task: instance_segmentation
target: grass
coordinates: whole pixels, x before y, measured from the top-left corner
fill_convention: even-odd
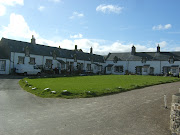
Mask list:
[[[180,79],[176,77],[151,76],[128,75],[99,75],[97,76],[83,76],[69,77],[47,78],[36,78],[32,79],[28,78],[25,78],[19,81],[20,86],[25,90],[29,92],[38,96],[46,98],[53,97],[73,98],[92,97],[106,95],[123,92],[139,88],[160,84],[173,82],[180,81]],[[51,93],[51,91],[56,91],[56,94]],[[50,90],[43,90],[46,88],[50,88]],[[35,86],[37,90],[32,90]],[[66,91],[62,92],[64,91],[62,90],[68,90]]]

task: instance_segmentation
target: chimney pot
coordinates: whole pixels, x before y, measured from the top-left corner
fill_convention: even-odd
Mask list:
[[[36,44],[35,40],[34,35],[32,35],[31,44]]]
[[[160,53],[160,47],[158,43],[157,49],[157,53]]]
[[[75,45],[75,50],[77,50],[77,45]]]
[[[133,44],[131,54],[134,55],[136,53],[136,49],[134,45]]]
[[[93,52],[93,48],[91,46],[90,50],[90,54],[94,53]]]

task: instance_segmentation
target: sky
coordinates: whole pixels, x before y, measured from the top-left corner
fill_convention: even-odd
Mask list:
[[[66,49],[74,49],[75,44],[76,45],[85,52],[90,52],[90,47],[92,47],[95,54],[106,55],[110,52],[130,52],[133,45],[135,46],[137,52],[151,52],[155,51],[158,44],[160,45],[162,51],[180,51],[180,4],[180,0],[0,0],[0,39],[2,37],[21,41],[30,42],[32,35],[36,38],[36,43],[51,46],[59,47]]]

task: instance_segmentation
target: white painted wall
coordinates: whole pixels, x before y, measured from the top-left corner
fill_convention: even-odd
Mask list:
[[[173,65],[179,65],[180,67],[180,61],[175,61],[175,62],[171,64],[167,61],[146,61],[146,63],[142,63],[141,61],[119,61],[116,63],[115,63],[112,61],[106,61],[105,66],[105,67],[110,64],[114,64],[113,65],[111,69],[111,71],[107,71],[107,67],[106,69],[106,73],[109,74],[125,74],[126,69],[127,70],[132,73],[135,74],[136,72],[135,67],[138,66],[150,65],[148,69],[148,74],[150,71],[150,67],[153,67],[154,69],[154,75],[158,75],[163,73],[163,67],[165,66],[169,66],[171,67]],[[116,66],[120,66],[121,64],[124,68],[123,73],[120,73],[114,72],[114,67]],[[142,72],[143,75],[147,75],[147,73],[146,72]]]
[[[52,67],[53,69],[57,67],[59,65],[56,63],[59,63],[56,59],[60,60],[62,60],[66,63],[66,62],[73,62],[74,70],[78,69],[77,68],[76,65],[77,67],[77,63],[83,63],[83,70],[87,71],[87,63],[88,65],[89,63],[90,65],[91,63],[91,69],[93,69],[93,73],[97,73],[99,71],[98,68],[94,68],[95,64],[92,64],[91,61],[77,60],[77,62],[74,62],[74,59],[70,59],[57,57],[58,58],[54,59],[52,58],[54,57],[48,56],[43,56],[30,54],[30,56],[28,57],[25,56],[25,53],[21,53],[11,52],[11,60],[9,70],[13,69],[14,67],[15,69],[18,63],[18,57],[20,56],[25,57],[24,62],[25,65],[29,65],[30,57],[35,58],[35,65],[39,65],[37,66],[43,65],[41,66],[45,67],[46,59],[48,59],[52,60],[52,65],[53,63]],[[104,65],[104,63],[99,63],[100,65]],[[66,65],[65,63],[65,68],[66,70]],[[60,65],[61,67],[61,62]]]

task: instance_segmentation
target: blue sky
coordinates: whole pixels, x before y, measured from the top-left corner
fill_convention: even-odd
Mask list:
[[[158,43],[161,47],[161,51],[180,51],[180,21],[179,17],[180,9],[180,0],[104,0],[0,0],[0,37],[2,37],[29,42],[33,34],[34,35],[37,43],[52,46],[61,46],[61,48],[74,49],[74,45],[77,44],[79,49],[81,48],[84,52],[89,52],[89,49],[92,45],[94,53],[106,55],[110,52],[127,52],[131,50],[132,45],[135,45],[137,51],[155,51]]]

